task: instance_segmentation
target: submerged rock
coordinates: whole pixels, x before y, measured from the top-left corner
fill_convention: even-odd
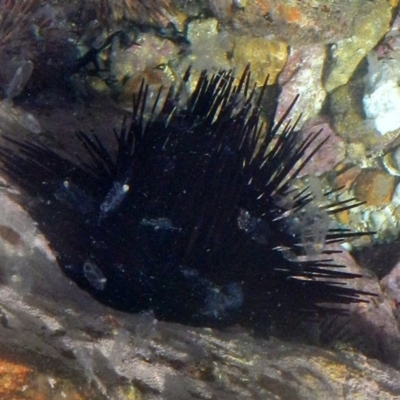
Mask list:
[[[395,187],[395,178],[383,171],[365,169],[356,179],[354,191],[356,199],[363,201],[368,205],[383,205],[389,203],[392,197]]]

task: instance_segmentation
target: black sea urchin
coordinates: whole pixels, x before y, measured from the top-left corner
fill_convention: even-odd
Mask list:
[[[22,142],[9,138],[10,148],[2,148],[3,170],[33,198],[27,209],[48,239],[65,274],[99,301],[115,308],[131,312],[152,309],[158,318],[190,324],[211,325],[250,320],[270,322],[298,314],[312,316],[338,304],[362,301],[362,293],[346,286],[346,279],[358,277],[331,261],[332,252],[325,245],[354,235],[346,230],[328,229],[326,219],[329,214],[353,206],[349,203],[317,205],[308,189],[295,189],[294,183],[298,173],[323,143],[316,144],[318,133],[300,141],[294,127],[286,124],[287,114],[276,124],[272,115],[264,124],[260,118],[263,93],[256,95],[249,87],[250,72],[247,68],[236,85],[233,72],[221,72],[212,76],[203,71],[185,106],[178,106],[179,95],[171,89],[160,105],[160,94],[153,107],[149,102],[144,82],[134,102],[132,119],[115,132],[115,150],[94,135],[77,133],[87,159],[77,155],[69,157],[49,148],[31,141]],[[309,157],[304,154],[311,146],[315,147]]]

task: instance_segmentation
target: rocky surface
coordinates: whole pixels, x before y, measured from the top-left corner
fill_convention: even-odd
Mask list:
[[[318,45],[313,44],[302,47],[301,50],[292,50],[285,67],[279,77],[279,82],[282,86],[282,91],[279,100],[277,112],[279,119],[286,111],[295,97],[300,95],[294,110],[291,114],[292,121],[297,121],[299,128],[303,127],[306,121],[313,121],[319,114],[325,99],[326,93],[322,85],[322,77],[326,53],[325,47]]]
[[[365,169],[356,179],[354,189],[355,196],[360,200],[365,202],[368,205],[377,205],[375,206],[383,205],[391,201],[395,187],[395,178],[392,176],[382,171],[370,170]]]
[[[376,46],[381,38],[389,30],[392,14],[387,0],[380,0],[372,3],[359,2],[360,7],[363,17],[357,16],[353,21],[354,30],[353,35],[339,40],[331,46],[331,63],[325,84],[326,89],[329,93],[336,88],[347,83],[354,71],[366,54]]]

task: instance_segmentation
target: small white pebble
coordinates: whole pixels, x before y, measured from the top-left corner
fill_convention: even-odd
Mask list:
[[[48,377],[48,382],[51,388],[54,389],[56,384],[56,380],[54,378],[50,377]]]
[[[341,247],[345,250],[349,252],[353,251],[352,250],[352,246],[351,243],[347,242],[345,242],[341,244]]]
[[[392,198],[392,203],[396,205],[400,205],[400,184],[398,184],[395,189]]]

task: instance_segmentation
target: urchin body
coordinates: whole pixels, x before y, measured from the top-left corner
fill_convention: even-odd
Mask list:
[[[346,203],[314,208],[311,193],[294,189],[293,183],[301,169],[322,143],[316,144],[313,153],[305,159],[305,151],[316,142],[318,134],[300,142],[293,128],[284,124],[287,116],[275,124],[273,116],[264,124],[261,119],[260,103],[263,95],[249,89],[250,72],[246,70],[236,85],[233,73],[223,72],[213,75],[202,73],[196,87],[184,107],[177,107],[179,94],[170,89],[163,104],[150,105],[145,84],[134,102],[132,118],[115,135],[115,148],[109,148],[98,137],[77,133],[87,157],[66,157],[47,147],[33,143],[10,140],[18,148],[2,149],[3,169],[36,201],[27,208],[49,241],[65,274],[103,303],[128,312],[152,310],[159,319],[198,325],[218,325],[235,322],[264,321],[268,323],[298,315],[313,316],[330,308],[321,306],[360,301],[362,293],[342,284],[355,276],[336,266],[323,244],[344,239],[352,234],[345,230],[323,228],[323,239],[304,238],[300,224],[319,224],[319,218],[352,205]]]

